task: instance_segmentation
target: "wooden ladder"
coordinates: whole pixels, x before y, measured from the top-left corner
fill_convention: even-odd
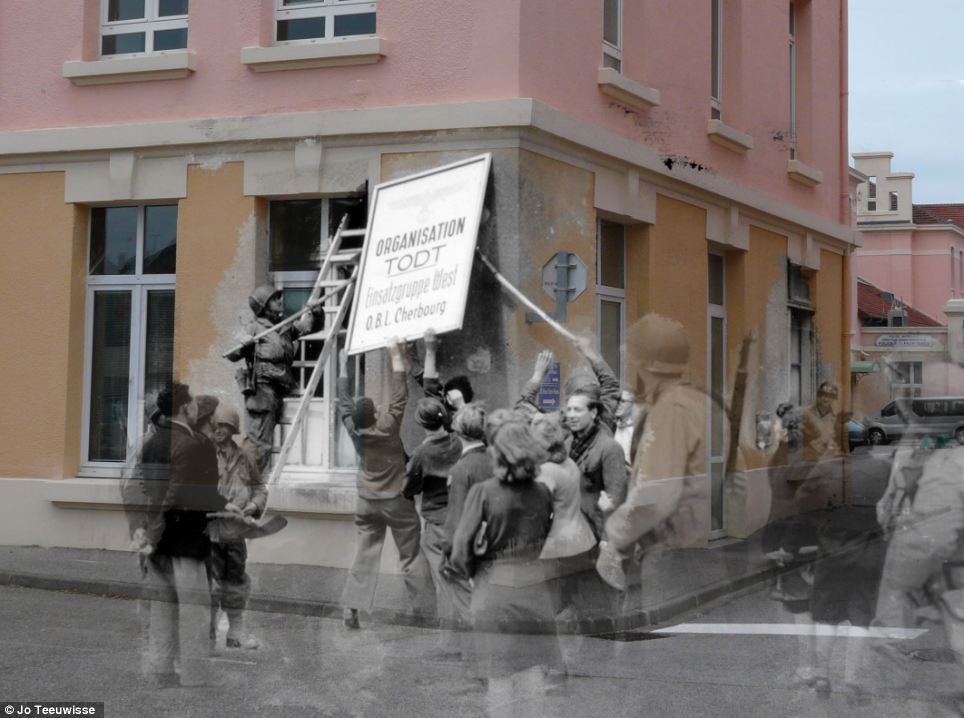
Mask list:
[[[321,341],[323,345],[314,365],[280,449],[275,457],[275,462],[268,481],[269,486],[275,485],[283,472],[288,456],[296,440],[300,436],[309,405],[321,379],[332,351],[336,350],[340,333],[354,292],[361,249],[342,249],[343,238],[364,237],[365,229],[345,229],[347,215],[342,220],[329,244],[324,260],[305,308],[293,317],[301,316],[313,306],[322,302],[325,315],[325,329],[301,336],[298,341]],[[339,269],[349,269],[349,277],[337,277]]]

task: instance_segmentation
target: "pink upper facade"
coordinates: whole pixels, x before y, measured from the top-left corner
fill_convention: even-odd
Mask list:
[[[892,153],[887,152],[855,153],[855,166],[863,179],[857,190],[857,221],[862,237],[862,246],[855,250],[853,264],[855,274],[945,324],[948,319],[943,309],[949,300],[964,297],[964,204],[927,205],[913,203],[913,173],[891,171]]]
[[[741,153],[711,142],[706,128],[710,117],[711,17],[707,0],[676,0],[664,3],[623,0],[623,77],[659,91],[660,105],[648,110],[633,110],[602,93],[597,82],[603,30],[603,3],[589,0],[502,0],[486,3],[457,0],[384,1],[377,5],[377,36],[382,39],[384,57],[375,64],[257,73],[240,61],[241,48],[271,45],[276,0],[196,0],[189,5],[188,49],[196,55],[196,71],[182,79],[76,87],[63,73],[64,61],[98,59],[100,0],[47,0],[42,3],[0,3],[0,132],[9,131],[416,105],[431,105],[530,97],[600,129],[649,146],[669,157],[688,160],[712,172],[839,223],[848,224],[846,157],[846,0],[797,1],[797,159],[823,176],[814,187],[788,177],[790,84],[788,41],[788,3],[751,3],[747,0],[723,0],[722,122],[752,138],[753,148]]]

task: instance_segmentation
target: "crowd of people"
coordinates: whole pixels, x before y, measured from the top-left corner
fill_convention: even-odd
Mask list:
[[[437,367],[438,339],[431,330],[424,336],[424,366],[417,372],[400,342],[388,345],[391,396],[386,403],[352,395],[346,355],[339,356],[338,413],[358,456],[355,552],[341,598],[345,628],[357,631],[374,604],[385,534],[391,529],[411,611],[439,619],[439,656],[471,662],[487,678],[493,707],[519,692],[544,691],[546,679],[565,672],[557,642],[530,638],[574,630],[596,616],[619,617],[638,611],[644,566],[663,551],[705,545],[710,534],[710,481],[707,476],[707,394],[683,381],[690,358],[686,330],[675,321],[649,313],[627,330],[625,358],[639,395],[620,383],[589,340],[574,343],[583,364],[566,377],[562,411],[543,411],[538,404],[538,391],[555,358],[549,350],[538,353],[531,377],[511,407],[488,407],[464,375],[442,380]],[[259,338],[281,318],[280,293],[259,288],[250,301],[256,320],[231,358],[247,362],[240,378],[247,418],[245,435],[238,412],[211,396],[194,397],[183,383],[162,391],[131,480],[125,483],[133,540],[146,579],[169,599],[152,603],[147,672],[157,685],[205,683],[205,660],[215,639],[219,610],[227,616],[227,646],[255,650],[260,642],[245,630],[244,611],[250,584],[246,571],[245,526],[257,527],[266,507],[271,432],[290,388],[294,340],[314,324],[312,314]],[[802,625],[832,627],[803,632],[795,682],[825,694],[830,691],[830,656],[836,639],[870,638],[874,626],[911,626],[923,592],[931,595],[959,650],[964,652],[961,536],[964,532],[964,449],[940,452],[927,445],[897,452],[875,525],[855,523],[851,514],[813,511],[831,505],[833,462],[843,455],[841,416],[833,410],[838,388],[824,381],[811,407],[780,406],[766,442],[774,488],[770,517],[761,537],[765,553],[780,569],[771,595]],[[868,661],[864,645],[898,661],[892,642],[849,640],[844,680],[851,694],[861,697],[860,672]],[[423,434],[418,444],[406,446],[401,436],[411,376],[422,389],[411,411]]]

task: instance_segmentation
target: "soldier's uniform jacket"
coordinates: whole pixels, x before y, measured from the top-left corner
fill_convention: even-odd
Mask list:
[[[256,515],[263,513],[267,499],[267,489],[262,477],[248,455],[232,440],[224,446],[217,446],[217,455],[219,475],[218,488],[220,494],[229,502],[242,509],[249,501],[254,503],[257,507]]]
[[[669,547],[685,547],[706,543],[709,531],[709,483],[706,473],[706,394],[682,383],[675,383],[662,390],[648,414],[636,452],[630,488],[625,502],[615,510],[606,523],[607,537],[622,551],[639,542],[646,545],[658,544]]]
[[[290,325],[280,331],[271,332],[260,339],[252,347],[243,347],[227,356],[230,361],[237,361],[244,358],[252,361],[253,380],[255,384],[272,384],[282,389],[282,393],[286,394],[295,386],[295,380],[291,367],[296,355],[295,341],[302,333],[297,327]],[[244,327],[241,338],[250,337],[271,328],[275,323],[266,317],[262,316]]]

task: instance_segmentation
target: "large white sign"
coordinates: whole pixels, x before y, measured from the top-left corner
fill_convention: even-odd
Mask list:
[[[422,337],[428,328],[440,333],[462,328],[474,254],[492,155],[486,154],[473,158],[376,186],[359,271],[347,339],[347,352],[352,355],[383,347],[394,337],[410,341]]]

